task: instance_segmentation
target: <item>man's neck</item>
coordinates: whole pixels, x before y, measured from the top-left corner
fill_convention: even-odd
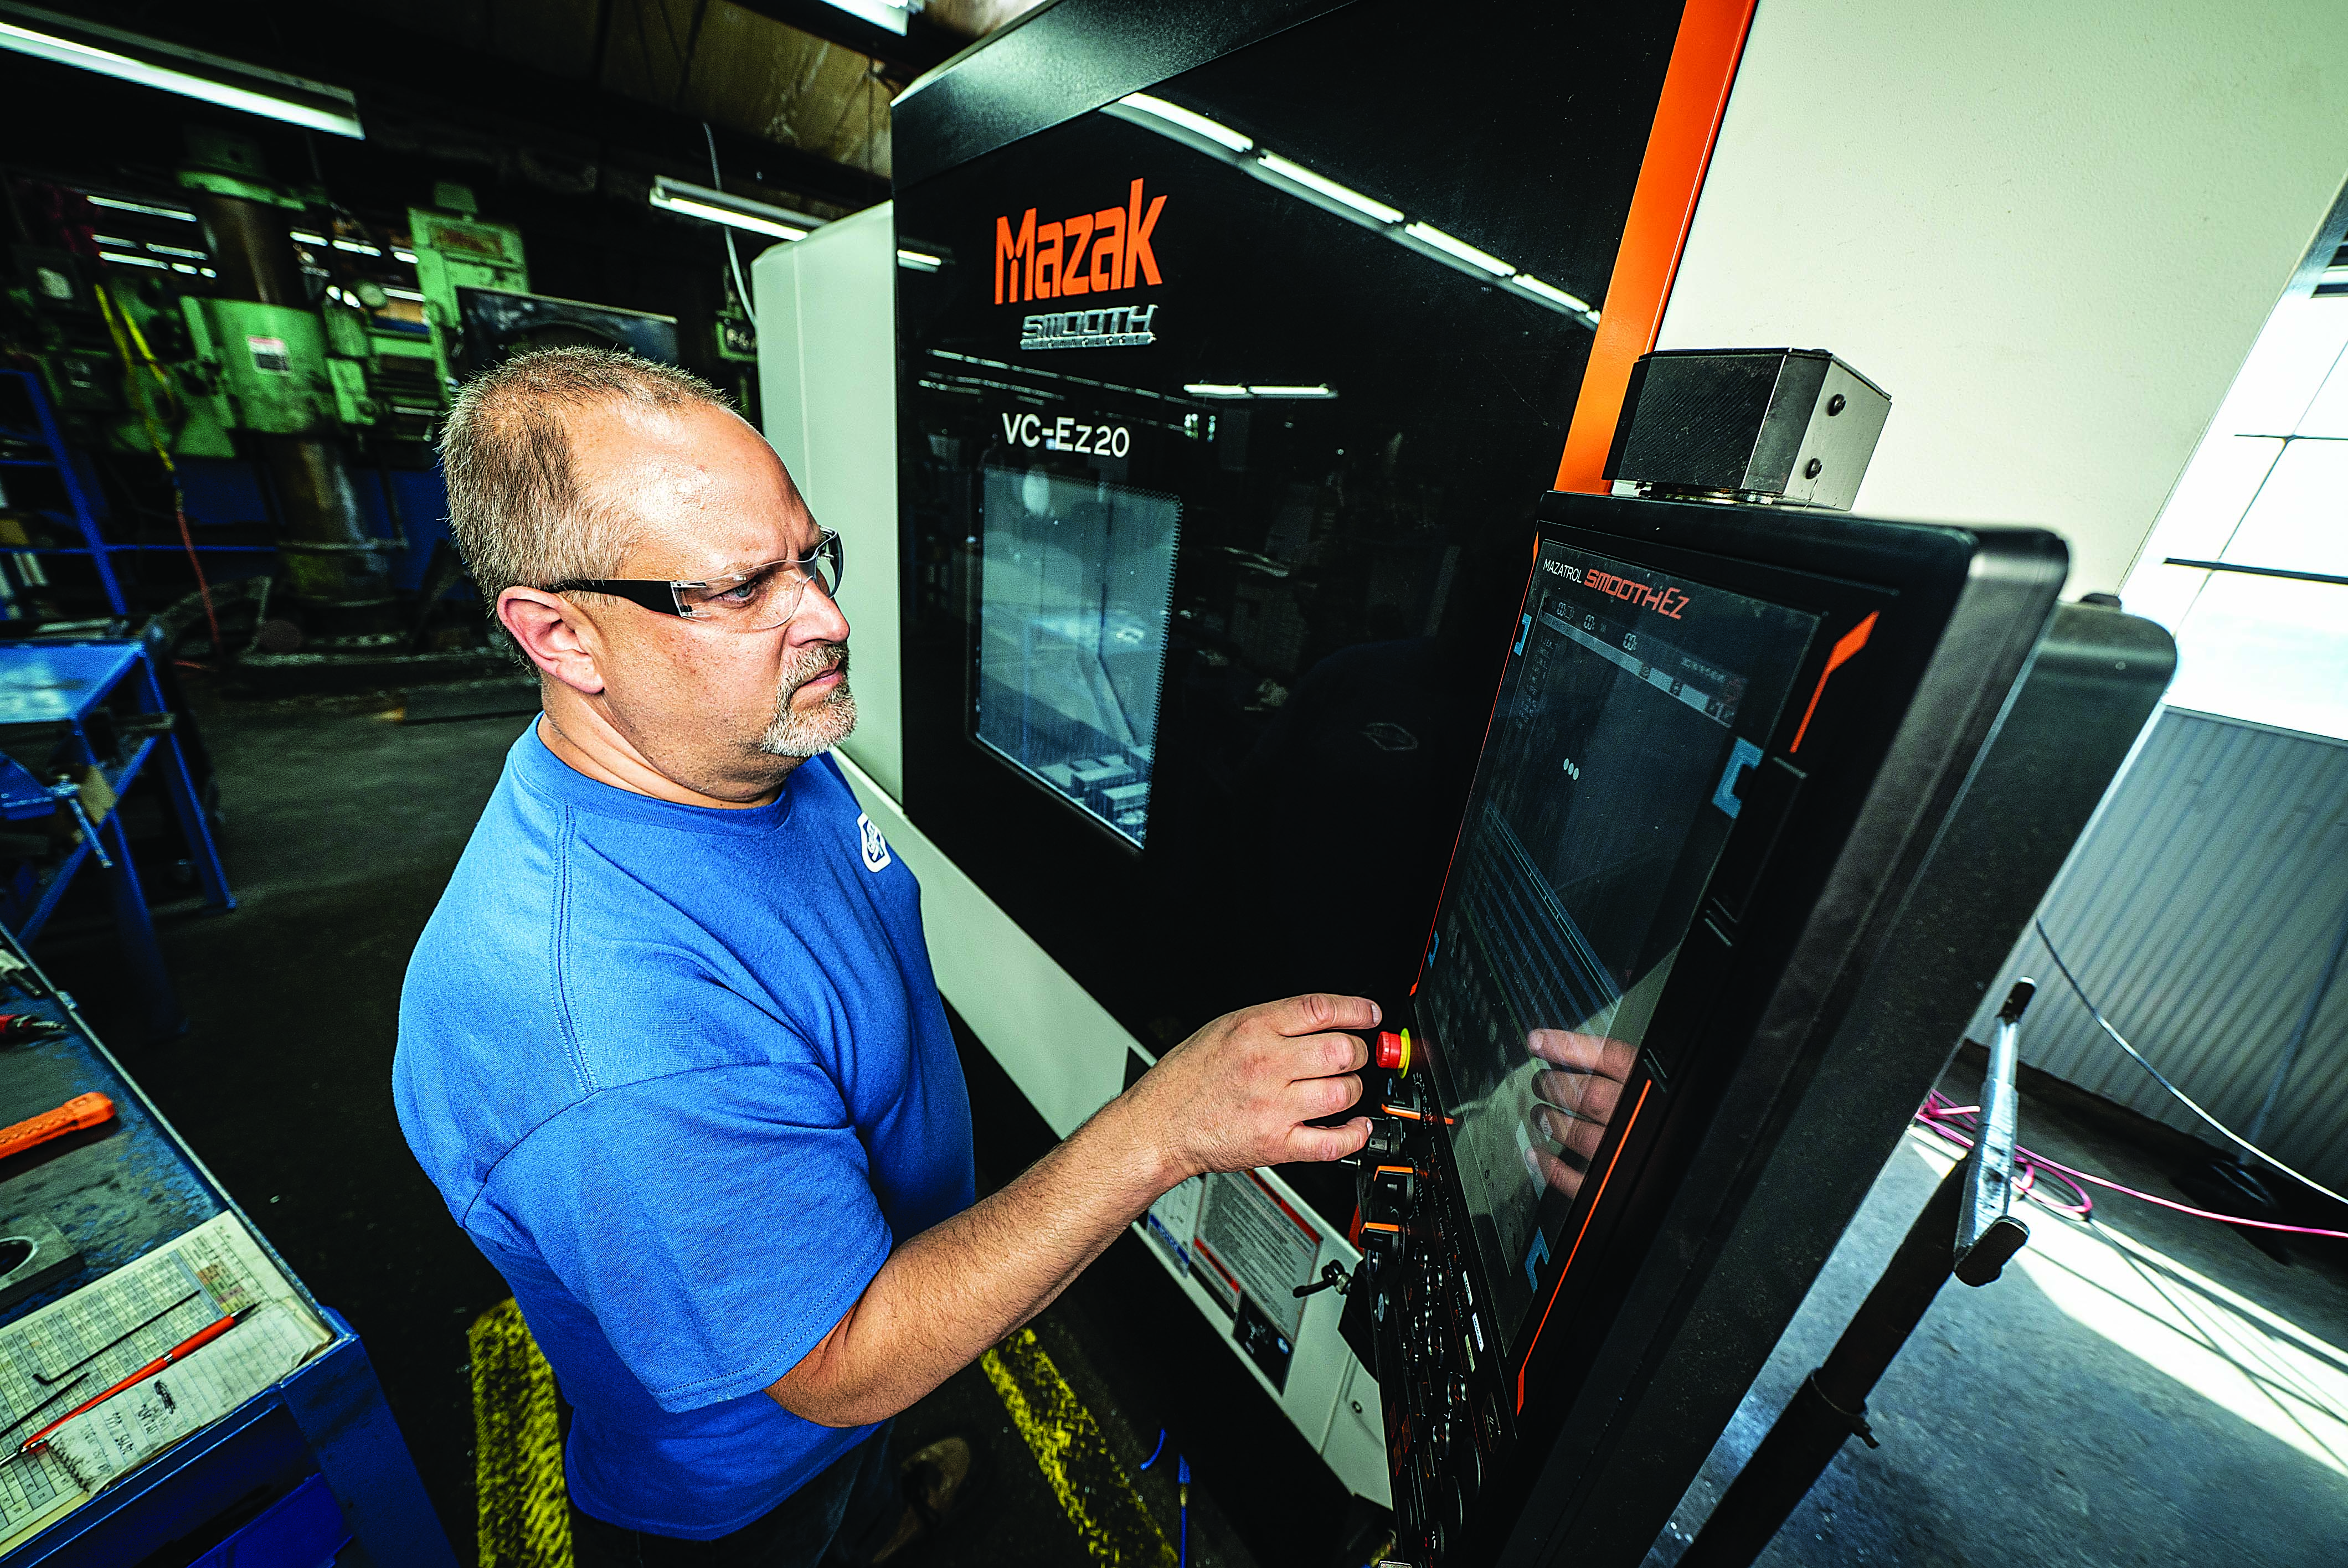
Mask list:
[[[746,809],[770,804],[780,794],[783,778],[804,759],[773,758],[779,771],[774,784],[752,797],[732,798],[713,794],[681,781],[658,768],[593,706],[574,701],[564,702],[550,690],[537,729],[540,739],[559,760],[586,777],[625,791],[681,804],[716,809]]]

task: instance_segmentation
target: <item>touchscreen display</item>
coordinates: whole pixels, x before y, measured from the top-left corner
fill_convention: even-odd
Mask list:
[[[1417,998],[1474,1232],[1494,1288],[1505,1348],[1521,1321],[1642,1049],[1646,1027],[1741,803],[1736,790],[1761,756],[1817,623],[1816,617],[1545,541],[1519,620]]]

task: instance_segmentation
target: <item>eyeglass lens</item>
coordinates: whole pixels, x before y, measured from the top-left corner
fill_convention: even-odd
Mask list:
[[[837,538],[827,538],[812,556],[800,560],[771,563],[739,579],[716,581],[704,587],[678,589],[679,606],[691,617],[742,630],[767,630],[788,621],[800,609],[810,583],[828,596],[836,591],[840,577],[841,552]]]

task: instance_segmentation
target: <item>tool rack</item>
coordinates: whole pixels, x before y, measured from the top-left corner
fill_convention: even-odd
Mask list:
[[[227,1211],[233,1212],[335,1333],[334,1339],[294,1372],[223,1419],[149,1460],[0,1560],[0,1568],[26,1568],[35,1563],[131,1563],[178,1543],[173,1562],[304,1564],[304,1568],[455,1568],[455,1561],[357,1334],[333,1310],[320,1306],[130,1079],[63,994],[57,992],[14,938],[0,930],[0,954],[25,965],[0,987],[0,1012],[36,1012],[67,1025],[63,1037],[0,1048],[0,1124],[33,1116],[87,1091],[112,1097],[115,1120],[0,1162],[0,1223],[32,1211],[47,1214],[81,1255],[81,1269],[0,1310],[0,1325],[15,1321]]]

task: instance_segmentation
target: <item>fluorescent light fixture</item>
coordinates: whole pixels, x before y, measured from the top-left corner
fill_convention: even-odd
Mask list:
[[[896,251],[897,261],[900,266],[921,272],[935,272],[943,265],[943,258],[913,250],[901,248]]]
[[[906,0],[826,0],[831,5],[901,36],[908,31],[908,14],[911,6]]]
[[[354,138],[365,137],[351,90],[267,69],[28,5],[0,2],[0,48],[260,116]]]
[[[126,264],[159,270],[168,270],[168,263],[151,258],[118,251],[101,251],[99,256],[100,261],[119,264]]]
[[[333,248],[349,252],[371,256],[380,256],[384,253],[379,248],[371,244],[344,239],[337,237],[331,241]]]
[[[100,195],[88,194],[88,200],[95,206],[109,210],[131,212],[154,217],[191,222],[196,221],[195,214],[190,210],[159,206]]]
[[[146,247],[149,251],[158,253],[180,257],[193,261],[209,260],[208,252],[150,242]]]
[[[649,198],[651,206],[708,221],[786,241],[803,239],[825,220],[664,176],[655,179]]]
[[[392,253],[396,260],[413,265],[417,261],[416,253],[412,251],[394,247]]]
[[[1597,312],[1582,299],[1529,274],[1518,272],[1511,281],[1516,286],[1546,301],[1561,306],[1572,312],[1596,320]]]
[[[1197,397],[1233,400],[1330,400],[1338,397],[1337,390],[1324,384],[1248,384],[1200,383],[1186,384],[1183,391]]]
[[[1158,118],[1233,151],[1246,152],[1255,146],[1251,138],[1207,117],[1148,94],[1135,93],[1117,100],[1124,106]]]
[[[1383,224],[1400,223],[1405,216],[1403,211],[1325,177],[1310,169],[1266,150],[1256,160],[1263,169],[1327,197]]]
[[[386,285],[383,290],[387,297],[400,299],[417,302],[425,302],[426,295],[419,292]]]
[[[1437,250],[1457,258],[1496,277],[1509,277],[1516,272],[1514,266],[1425,221],[1416,221],[1406,227],[1405,233]]]

